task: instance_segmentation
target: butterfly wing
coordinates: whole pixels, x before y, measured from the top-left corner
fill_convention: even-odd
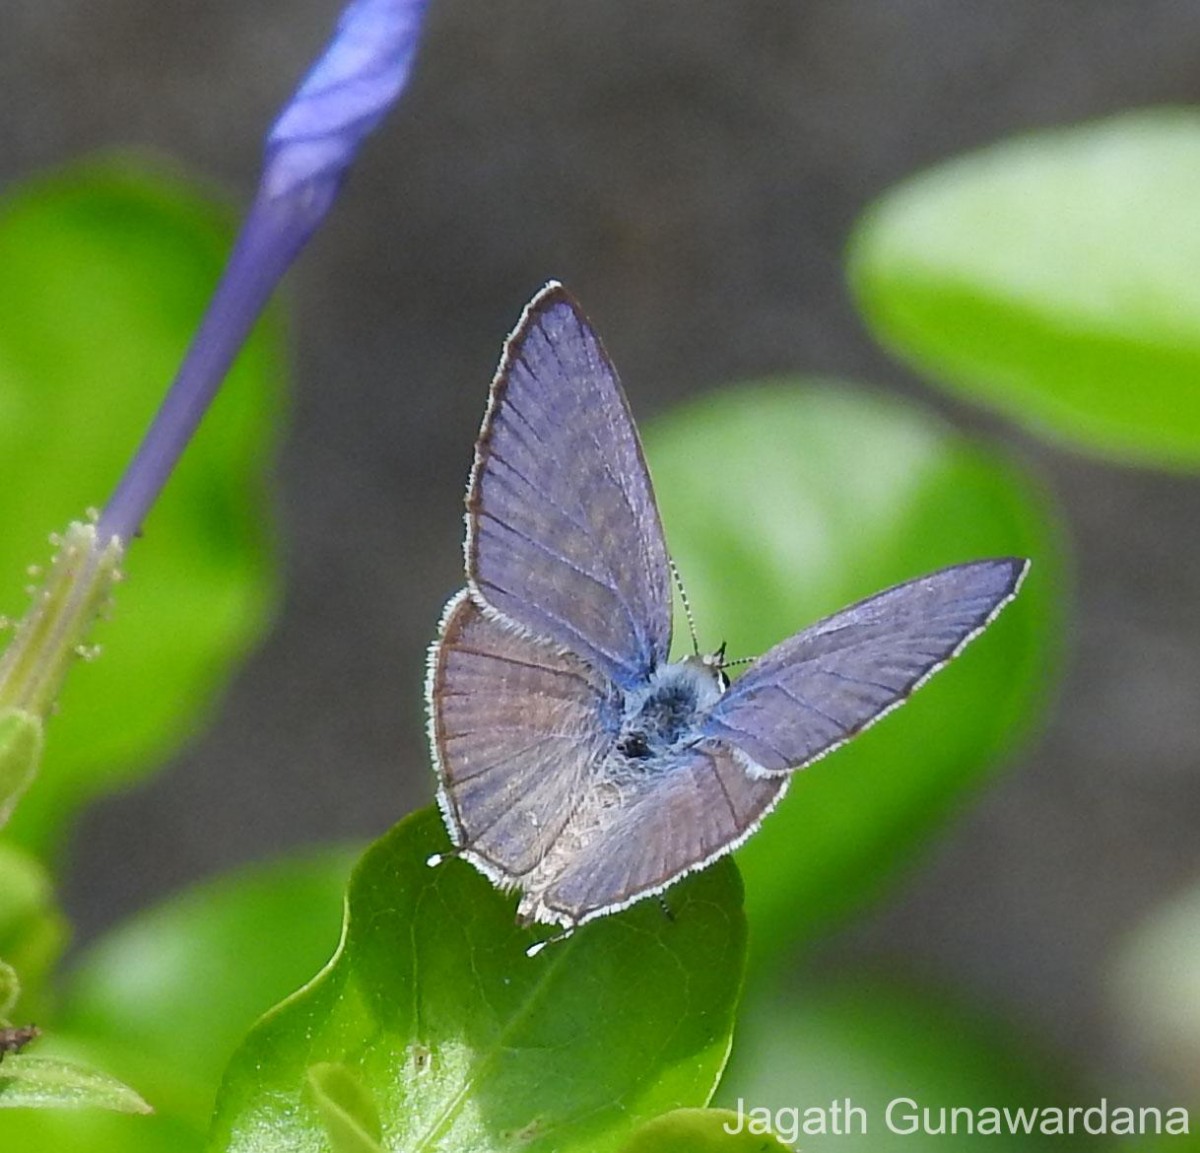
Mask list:
[[[456,845],[476,866],[501,885],[513,885],[540,862],[561,833],[585,792],[589,769],[610,743],[619,720],[607,681],[584,662],[493,617],[462,592],[447,605],[440,636],[431,651],[428,679],[431,740],[440,780],[439,801]]]
[[[669,570],[662,530],[638,436],[614,368],[578,305],[560,285],[551,282],[531,301],[506,345],[478,441],[468,495],[467,573],[471,588],[481,600],[526,629],[573,652],[627,688],[668,657],[671,635]]]
[[[1016,593],[1029,563],[1021,559],[1003,558],[953,566],[887,590],[819,622],[771,649],[748,669],[716,703],[701,728],[706,736],[729,742],[750,758],[752,773],[790,773],[837,747],[898,705],[983,630]]]
[[[602,793],[594,792],[575,815],[567,835],[578,844],[560,867],[528,888],[519,912],[530,920],[558,923],[568,928],[622,908],[729,853],[749,837],[787,789],[788,777],[752,778],[732,750],[720,742],[704,740],[659,772],[649,773],[622,795],[621,800],[605,811],[596,804]]]

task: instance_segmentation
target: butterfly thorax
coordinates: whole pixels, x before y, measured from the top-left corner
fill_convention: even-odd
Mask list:
[[[646,685],[629,693],[625,698],[621,728],[616,743],[616,750],[635,766],[641,761],[649,771],[657,759],[694,742],[699,719],[708,712],[727,686],[718,666],[707,657],[689,656],[677,662],[663,666],[653,671]]]

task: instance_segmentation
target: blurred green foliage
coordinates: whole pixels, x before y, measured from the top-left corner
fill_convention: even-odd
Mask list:
[[[1092,124],[1033,133],[945,163],[896,186],[863,217],[850,246],[850,277],[865,316],[882,342],[923,372],[967,399],[993,406],[1037,433],[1048,433],[1078,448],[1123,460],[1190,469],[1200,465],[1200,407],[1195,400],[1200,367],[1200,229],[1196,191],[1200,184],[1200,110],[1165,108],[1130,113]]]
[[[926,1133],[922,1108],[931,1109],[931,1129],[941,1125],[940,1108],[1025,1107],[1092,1104],[1045,1061],[1032,1057],[1029,1041],[975,1017],[967,1007],[948,1001],[944,993],[922,995],[890,985],[867,973],[824,980],[761,982],[747,991],[730,1064],[716,1101],[726,1108],[794,1110],[813,1127],[793,1138],[807,1150],[871,1153],[876,1150],[905,1149],[919,1153],[984,1146],[998,1151],[1075,1149],[1087,1146],[1087,1139],[1006,1132],[978,1135]],[[905,1130],[917,1113],[918,1130],[895,1134],[887,1123],[891,1103],[893,1126]],[[823,1111],[825,1119],[805,1114],[807,1109]],[[863,1111],[851,1115],[846,1102]]]
[[[706,1106],[723,1070],[740,994],[747,935],[737,870],[727,860],[670,890],[671,921],[647,901],[526,958],[531,933],[513,925],[514,903],[460,861],[429,870],[424,859],[447,843],[435,813],[415,814],[370,848],[353,872],[342,944],[337,946],[350,855],[338,851],[226,877],[132,920],[89,949],[56,995],[49,982],[66,931],[43,866],[20,844],[44,854],[88,798],[153,769],[200,724],[224,681],[266,625],[275,598],[261,476],[278,428],[278,340],[268,325],[250,347],[132,553],[115,620],[98,631],[105,658],[73,675],[47,735],[46,765],[0,846],[0,954],[21,977],[20,1015],[46,1024],[49,1035],[20,1062],[80,1062],[132,1086],[158,1110],[152,1118],[83,1111],[0,1109],[0,1147],[39,1153],[294,1150],[458,1149],[776,1151],[773,1136],[724,1133],[730,1114]],[[943,994],[918,998],[861,973],[801,987],[780,977],[812,938],[863,906],[1038,721],[1053,686],[1064,623],[1065,546],[1052,506],[1021,466],[918,408],[841,381],[792,379],[723,390],[660,419],[646,437],[670,545],[685,578],[704,645],[748,657],[845,604],[940,566],[994,554],[1032,557],[1030,580],[996,624],[902,710],[794,780],[790,797],[738,855],[755,958],[720,1104],[789,1109],[851,1098],[876,1122],[867,1137],[801,1135],[804,1148],[1045,1148],[1066,1138],[890,1136],[882,1124],[887,1101],[904,1096],[930,1106],[1032,1106],[1088,1101],[1088,1086],[1065,1083],[1028,1041],[988,1026]],[[1200,412],[1186,400],[1200,351],[1192,190],[1200,178],[1200,118],[1165,110],[1006,143],[907,182],[868,213],[851,244],[851,278],[868,318],[889,345],[962,395],[1000,408],[1030,427],[1116,457],[1191,467],[1200,459]],[[0,602],[14,616],[27,563],[44,558],[45,535],[108,494],[172,374],[213,283],[230,236],[226,220],[182,185],[110,164],[30,186],[0,211],[0,435],[9,483],[1,492]],[[1194,967],[1195,916],[1150,926],[1119,970],[1122,1002],[1166,1056],[1199,1052],[1176,977]],[[0,1095],[20,1080],[0,1066]]]
[[[66,978],[56,1014],[40,1017],[47,1031],[33,1052],[69,1058],[108,1070],[140,1090],[157,1111],[153,1117],[121,1117],[94,1111],[76,1113],[0,1110],[0,1149],[21,1149],[33,1153],[181,1153],[202,1149],[221,1073],[237,1044],[259,1015],[311,977],[332,955],[339,937],[345,886],[356,852],[344,849],[322,851],[239,871],[197,887],[121,925],[82,954]],[[8,1063],[0,1064],[0,1082]]]
[[[8,708],[0,711],[0,828],[4,827],[19,801],[36,776],[41,760],[43,740],[43,724],[40,717],[24,709]]]
[[[52,1007],[50,980],[67,940],[68,926],[57,904],[51,879],[40,862],[23,850],[0,839],[0,958],[15,971],[19,979],[19,995],[11,1005],[5,997],[0,1017],[45,1020]]]
[[[112,161],[34,182],[8,195],[0,209],[0,453],[6,481],[0,488],[0,608],[14,619],[23,612],[28,565],[49,559],[48,536],[108,497],[163,397],[220,273],[233,234],[229,214],[182,181],[131,163]],[[73,671],[60,698],[61,713],[49,727],[38,782],[18,808],[5,834],[44,855],[55,847],[74,813],[90,799],[152,771],[197,730],[233,669],[263,634],[277,599],[264,480],[278,434],[283,360],[278,323],[260,325],[146,523],[125,567],[131,580],[119,591],[114,619],[98,625],[92,639],[103,646],[103,659]]]

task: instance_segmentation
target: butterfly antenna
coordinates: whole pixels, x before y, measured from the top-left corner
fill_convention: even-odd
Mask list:
[[[727,659],[724,656],[722,647],[722,653],[720,667],[724,669],[753,663],[758,658],[750,657]]]
[[[444,862],[458,857],[461,850],[456,848],[444,852],[431,854],[426,860],[427,867],[436,868]]]
[[[678,590],[688,625],[695,655],[701,655],[693,616],[689,600],[677,566],[673,558],[668,557],[669,566],[675,585]]]

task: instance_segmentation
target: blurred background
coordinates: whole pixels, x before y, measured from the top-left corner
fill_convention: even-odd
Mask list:
[[[1200,563],[1200,490],[1195,477],[1090,460],[930,387],[874,344],[849,300],[843,246],[861,210],[898,180],[938,161],[1009,136],[1140,107],[1200,101],[1200,8],[1171,0],[1124,3],[780,2],[613,0],[590,4],[434,0],[410,92],[363,155],[333,215],[288,282],[293,383],[288,430],[273,482],[284,547],[285,601],[272,634],[239,672],[214,721],[161,776],[88,811],[67,867],[65,901],[81,942],[181,885],[297,844],[371,838],[432,796],[422,705],[423,661],[444,601],[461,583],[461,501],[473,440],[501,343],[531,293],[553,275],[582,300],[618,365],[640,422],[726,383],[796,373],[845,378],[906,399],[991,442],[1033,474],[1059,509],[1072,551],[1065,572],[1070,613],[1059,683],[1042,727],[977,790],[870,910],[819,942],[803,963],[815,975],[861,965],[954,993],[1028,1031],[1101,1084],[1138,1078],[1139,1058],[1114,1027],[1103,990],[1113,949],[1150,910],[1200,876],[1200,621],[1194,590]],[[0,23],[0,187],[97,151],[144,149],[245,204],[253,193],[264,130],[327,34],[338,7],[332,0],[163,4],[145,0],[45,0],[8,6]]]

